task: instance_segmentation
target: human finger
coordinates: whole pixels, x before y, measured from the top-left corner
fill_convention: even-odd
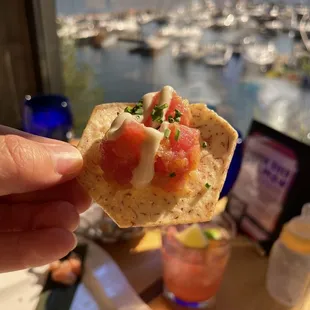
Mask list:
[[[40,203],[0,204],[0,232],[25,231],[35,230],[45,228],[53,228],[51,227],[63,228],[69,231],[74,231],[77,227],[79,223],[79,215],[74,206],[68,202],[62,201],[58,201],[56,202]]]
[[[51,262],[67,255],[76,245],[76,238],[73,233],[61,228],[48,228],[46,229],[36,230],[25,232],[9,232],[0,233],[0,246],[1,250],[0,261],[0,272],[5,272],[43,265]]]
[[[0,197],[0,201],[7,203],[24,203],[29,202],[38,203],[38,202],[42,203],[50,201],[66,201],[70,203],[75,206],[76,210],[81,213],[87,210],[91,203],[91,198],[84,189],[75,179],[69,181],[44,190],[37,191],[26,193],[11,195],[4,197]]]
[[[0,137],[0,196],[17,193],[21,193],[43,189],[57,184],[73,178],[80,172],[83,164],[82,156],[78,150],[69,144],[64,143],[56,144],[40,143],[26,139],[22,137],[14,135],[4,135]]]
[[[41,143],[52,144],[67,144],[63,141],[57,140],[39,136],[35,135],[13,128],[1,125],[0,126],[0,135],[16,135],[27,139],[33,141]]]

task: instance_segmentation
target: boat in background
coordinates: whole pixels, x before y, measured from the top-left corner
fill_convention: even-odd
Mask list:
[[[143,56],[155,56],[161,51],[169,45],[170,41],[168,38],[166,38],[154,35],[151,35],[144,40],[136,47],[130,49],[129,52],[132,54],[140,54]]]
[[[197,38],[201,37],[203,33],[201,28],[197,26],[193,25],[185,26],[181,27],[175,24],[170,24],[170,25],[163,27],[159,30],[158,34],[163,37],[180,38]]]
[[[214,44],[209,44],[205,46],[205,50],[206,54],[204,58],[204,61],[206,65],[211,66],[226,66],[232,57],[233,53],[233,48],[231,45],[220,43],[216,43]]]
[[[73,38],[77,44],[81,46],[82,45],[87,45],[91,44],[92,40],[99,34],[99,30],[98,30],[94,28],[92,29],[84,29],[77,31],[77,32],[74,36],[73,34]]]
[[[109,32],[105,30],[102,30],[93,38],[91,43],[93,47],[98,48],[107,48],[114,45],[118,42],[119,37],[117,33],[112,31],[110,32]]]
[[[197,60],[198,58],[198,52],[200,49],[200,42],[197,40],[192,40],[181,40],[173,43],[172,48],[172,56],[177,59],[180,60],[185,60],[192,59]]]

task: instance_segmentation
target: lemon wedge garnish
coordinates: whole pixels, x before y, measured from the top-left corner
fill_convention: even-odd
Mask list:
[[[208,240],[206,237],[198,224],[193,224],[184,230],[180,232],[175,235],[178,241],[184,245],[184,246],[194,248],[205,248],[208,244]]]

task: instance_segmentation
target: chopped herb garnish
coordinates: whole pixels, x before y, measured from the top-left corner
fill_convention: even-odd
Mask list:
[[[175,135],[175,140],[178,141],[180,136],[180,131],[181,130],[177,129]]]
[[[171,123],[176,122],[180,122],[180,118],[182,115],[182,114],[179,110],[175,109],[175,117],[170,116],[168,117],[168,121]]]
[[[175,177],[177,175],[175,174],[177,173],[173,172],[169,174],[169,177]]]
[[[168,127],[167,129],[164,130],[164,134],[165,138],[167,138],[168,139],[170,135],[171,131]]]
[[[141,99],[138,101],[138,105],[139,104],[143,105],[143,99]]]
[[[207,146],[207,142],[203,141],[205,142],[202,142],[202,146],[201,144],[202,148],[206,148]]]
[[[179,110],[175,109],[175,118],[178,118],[182,116],[182,114]]]
[[[138,115],[142,115],[143,113],[143,109],[144,108],[141,107],[137,108],[135,111],[134,109],[134,114]]]
[[[155,109],[157,107],[158,109],[163,110],[163,109],[168,108],[168,104],[166,103],[159,106],[156,106]]]
[[[125,112],[129,113],[133,115],[142,115],[143,113],[143,101],[141,100],[133,107],[126,107],[124,111]]]
[[[161,123],[163,122],[162,117],[163,119],[163,110],[168,107],[168,104],[164,104],[159,106],[158,105],[154,107],[151,114],[152,120],[156,122]]]
[[[171,123],[173,123],[175,121],[173,117],[171,116],[168,117],[168,122]]]
[[[132,109],[134,109],[130,107],[126,107],[124,111],[125,112],[132,114],[130,113],[132,113]]]
[[[208,190],[211,186],[209,183],[206,183],[205,186]]]

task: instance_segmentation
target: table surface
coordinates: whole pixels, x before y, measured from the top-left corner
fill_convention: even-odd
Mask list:
[[[219,292],[217,296],[216,309],[221,310],[303,310],[310,309],[310,295],[302,304],[292,308],[287,308],[280,305],[273,300],[268,294],[265,288],[265,276],[268,263],[267,257],[261,256],[255,245],[244,237],[238,237],[233,243],[233,248],[231,257]],[[104,247],[118,264],[134,289],[141,295],[147,296],[146,299],[152,310],[163,310],[178,309],[170,304],[160,295],[157,284],[160,283],[162,272],[160,253],[158,250],[139,253],[133,253],[132,250],[136,245],[138,241],[131,241],[120,244],[108,245],[104,245]]]

